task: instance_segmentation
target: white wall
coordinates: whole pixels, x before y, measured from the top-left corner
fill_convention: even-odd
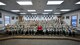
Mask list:
[[[17,15],[15,14],[3,11],[0,11],[2,15],[2,19],[1,17],[0,20],[2,20],[2,24],[0,24],[0,27],[3,27],[5,23],[4,22],[4,16],[10,16],[10,23],[11,25],[15,23],[17,20],[18,22],[18,19],[16,20]],[[12,20],[12,16],[16,17],[14,18],[16,19]]]
[[[77,15],[78,16],[77,25],[79,28],[80,26],[79,22],[80,16],[80,10],[78,11],[77,11],[66,14],[62,15],[65,17],[64,20],[68,25],[71,25],[71,19],[72,14],[73,15]],[[68,19],[66,19],[66,16],[69,16],[70,18]]]

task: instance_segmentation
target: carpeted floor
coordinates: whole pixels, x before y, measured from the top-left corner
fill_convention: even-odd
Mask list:
[[[80,42],[68,40],[46,40],[42,39],[44,40],[36,39],[12,39],[10,40],[0,41],[0,45],[80,45]]]

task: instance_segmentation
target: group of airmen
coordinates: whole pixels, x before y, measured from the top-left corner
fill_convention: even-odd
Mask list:
[[[8,25],[5,29],[6,30],[6,34],[9,35],[58,35],[71,36],[75,36],[76,32],[75,29],[68,29],[70,28],[66,29],[64,27],[60,28],[56,27],[58,28],[45,28],[41,31],[43,32],[38,32],[37,29],[30,28],[26,28],[26,30],[23,25],[22,28],[16,28],[18,27],[13,25],[11,26]]]

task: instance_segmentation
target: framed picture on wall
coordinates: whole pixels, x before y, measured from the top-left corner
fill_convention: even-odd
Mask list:
[[[18,19],[18,17],[15,18]]]
[[[80,18],[79,20],[79,25],[80,23]]]
[[[62,19],[66,18],[64,17],[63,15]]]
[[[66,19],[69,19],[69,16],[66,16]]]
[[[80,22],[79,23],[80,25]]]
[[[14,20],[14,16],[12,16],[12,20]]]
[[[61,18],[61,16],[56,16],[59,18]]]
[[[79,21],[80,23],[80,18]]]
[[[2,24],[2,21],[0,21],[0,24]]]
[[[0,18],[2,18],[2,15],[0,11]]]

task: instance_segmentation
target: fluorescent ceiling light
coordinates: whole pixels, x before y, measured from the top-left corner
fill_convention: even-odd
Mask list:
[[[1,2],[0,1],[0,5],[7,5],[5,4]]]
[[[54,11],[52,10],[43,10],[46,11]]]
[[[59,13],[53,13],[56,14],[61,14]]]
[[[22,14],[27,14],[25,13],[19,13]]]
[[[36,12],[36,10],[26,10],[29,12]]]
[[[49,14],[47,13],[42,13],[45,14]]]
[[[59,5],[64,2],[62,1],[49,1],[48,0],[47,5]]]
[[[18,1],[16,2],[20,5],[33,5],[32,2],[33,1]]]
[[[70,9],[61,9],[63,10],[59,10],[62,11],[70,11]]]
[[[36,13],[30,13],[33,14],[38,14]]]
[[[10,10],[13,12],[20,12],[20,10]]]
[[[80,1],[76,3],[76,4],[80,4]]]

